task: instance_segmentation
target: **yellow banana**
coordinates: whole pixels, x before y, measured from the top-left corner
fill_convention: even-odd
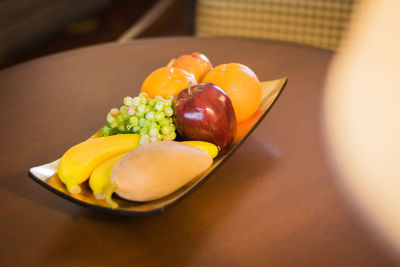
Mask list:
[[[94,195],[96,199],[104,199],[105,197],[105,191],[106,187],[110,185],[110,180],[111,172],[116,163],[127,153],[123,153],[123,154],[118,155],[108,159],[103,162],[96,167],[95,168],[91,174],[89,180],[89,185],[92,190]]]
[[[138,134],[121,134],[117,135],[89,139],[70,148],[62,157],[59,163],[58,170],[58,175],[60,179],[66,186],[69,192],[74,193],[78,193],[81,191],[79,184],[88,179],[91,173],[96,166],[108,158],[130,151],[139,145],[140,135]]]
[[[207,153],[213,158],[215,158],[218,154],[218,147],[215,145],[209,142],[203,141],[183,141],[181,142],[193,146]]]

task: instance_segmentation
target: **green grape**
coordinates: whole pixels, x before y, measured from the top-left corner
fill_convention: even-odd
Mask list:
[[[137,107],[138,106],[140,105],[140,100],[142,100],[138,97],[134,97],[132,100],[132,104]]]
[[[114,117],[118,116],[120,113],[119,109],[115,108],[113,108],[110,110],[110,114]]]
[[[106,120],[109,124],[110,123],[114,121],[114,117],[112,116],[110,112],[107,114]]]
[[[139,95],[139,97],[143,97],[147,99],[148,97],[147,93],[145,92],[140,92]]]
[[[134,126],[132,129],[133,133],[139,133],[141,128],[140,126]]]
[[[118,126],[117,122],[114,120],[110,122],[110,127],[113,128],[117,128]]]
[[[105,125],[107,126],[104,126],[102,136],[109,136],[110,134],[110,130],[111,130],[109,125]]]
[[[166,107],[164,110],[165,116],[168,116],[169,117],[173,115],[173,113],[174,113],[172,108],[170,107]]]
[[[160,121],[164,119],[165,117],[164,113],[160,111],[157,111],[155,114],[155,120]]]
[[[121,114],[122,112],[126,113],[127,111],[127,106],[121,106],[119,110],[120,110]]]
[[[163,127],[162,125],[161,132],[163,135],[167,135],[170,134],[173,130],[171,126],[169,125],[164,125]]]
[[[137,126],[139,123],[139,119],[137,117],[133,116],[129,118],[129,123],[133,126]]]
[[[118,130],[120,129],[120,125],[123,125],[124,124],[123,121],[122,117],[120,115],[114,118],[114,123],[113,121],[110,125],[113,127],[111,128],[116,128]]]
[[[145,105],[147,104],[147,98],[146,97],[142,95],[143,96],[139,96],[140,100],[140,104]]]
[[[141,135],[140,144],[146,144],[151,142],[155,142],[163,140],[172,140],[176,139],[175,126],[172,119],[173,111],[172,106],[173,96],[165,99],[160,96],[155,97],[154,99],[148,98],[147,94],[141,93],[135,97],[126,96],[123,100],[124,105],[118,109],[114,108],[107,113],[106,120],[108,124],[105,126],[102,135],[105,136],[129,132],[136,133]]]
[[[147,135],[148,134],[148,130],[147,127],[144,127],[140,129],[139,132],[141,135]]]
[[[155,112],[154,111],[150,111],[146,114],[145,118],[146,116],[146,119],[151,121],[155,119]]]
[[[118,128],[120,131],[125,131],[126,129],[125,125],[121,124],[120,125],[119,123]]]
[[[146,134],[142,134],[139,142],[140,145],[144,145],[150,143],[150,137]]]
[[[160,131],[156,128],[150,128],[149,130],[149,134],[151,137],[158,136],[159,132]]]
[[[149,105],[146,105],[145,108],[145,113],[147,113],[151,111],[152,109],[153,108]]]
[[[163,140],[167,141],[171,141],[175,139],[176,138],[176,134],[175,132],[171,132],[171,133],[164,136]]]
[[[152,98],[148,99],[148,104],[152,107],[156,104],[156,100],[154,99],[150,99]]]
[[[135,106],[130,106],[128,107],[126,113],[127,111],[127,114],[131,116],[135,114],[136,108]]]
[[[157,136],[156,136],[159,140],[163,140],[163,137],[165,137],[161,134],[159,132]]]
[[[160,125],[169,125],[173,123],[173,121],[171,117],[164,117],[163,119],[159,121]]]
[[[139,121],[139,126],[141,127],[145,127],[146,125],[146,121],[148,121],[144,118],[140,118]]]
[[[168,119],[166,118],[164,118],[158,121],[158,122],[160,126],[167,125],[169,125],[170,124]]]
[[[123,120],[128,120],[129,118],[129,116],[127,112],[127,108],[126,106],[122,106],[120,109],[120,116],[121,116]]]
[[[128,96],[126,96],[123,100],[124,105],[128,106],[132,106],[133,105],[132,101],[132,97]]]
[[[156,111],[162,111],[164,107],[164,104],[161,102],[157,102],[154,107]]]
[[[143,118],[144,117],[144,113],[142,112],[135,112],[134,116],[138,117],[139,118]]]
[[[172,101],[170,100],[163,100],[163,103],[164,107],[171,107],[172,105]]]
[[[141,105],[137,106],[137,112],[144,113],[145,113],[146,107],[146,105],[144,104],[139,104]]]
[[[150,139],[150,143],[152,143],[160,141],[160,139],[159,138],[155,136],[151,136]]]
[[[152,128],[158,129],[161,127],[155,122],[149,122],[151,123],[147,126],[151,129]]]
[[[119,115],[118,116],[114,118],[118,125],[119,124],[124,124],[124,121],[121,114]]]

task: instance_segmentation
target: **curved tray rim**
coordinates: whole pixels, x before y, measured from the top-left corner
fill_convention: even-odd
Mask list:
[[[31,168],[28,173],[29,177],[40,185],[59,196],[74,203],[84,207],[99,211],[113,214],[137,216],[154,214],[163,212],[168,207],[178,202],[193,191],[204,182],[209,179],[211,175],[223,165],[244,142],[258,126],[266,116],[274,105],[288,82],[288,78],[283,78],[264,82],[262,83],[273,82],[280,83],[280,87],[275,97],[269,106],[265,109],[261,115],[241,139],[234,143],[226,153],[219,155],[214,159],[215,163],[209,168],[212,168],[200,177],[195,179],[187,185],[168,196],[157,201],[164,201],[164,204],[152,209],[144,209],[146,210],[136,209],[137,210],[119,208],[113,209],[109,207],[86,202],[76,198],[69,194],[63,192],[47,183],[40,177],[35,169],[48,166],[56,167],[59,159],[47,164]],[[53,174],[44,179],[50,178]]]

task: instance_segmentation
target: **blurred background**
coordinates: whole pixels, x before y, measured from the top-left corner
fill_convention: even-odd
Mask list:
[[[116,41],[120,35],[136,22],[158,2],[154,0],[60,0],[0,0],[0,68],[4,68],[30,59],[74,48],[107,42]],[[188,21],[193,8],[193,1],[178,0],[171,2],[171,6],[160,22],[142,33],[140,37],[153,36],[186,35],[192,34],[192,26]]]
[[[0,68],[4,68],[30,59],[70,49],[96,44],[115,41],[133,26],[139,23],[140,30],[135,32],[135,37],[191,35],[202,36],[232,36],[276,40],[299,43],[333,50],[337,49],[349,23],[355,0],[232,0],[66,0],[0,0]],[[152,12],[151,16],[144,15]]]

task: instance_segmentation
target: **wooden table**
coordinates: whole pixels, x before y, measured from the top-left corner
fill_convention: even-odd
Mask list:
[[[394,266],[398,264],[350,203],[328,163],[325,155],[321,122],[321,100],[327,68],[333,56],[333,52],[303,46],[273,42],[227,38],[200,38],[174,38],[139,40],[125,44],[107,44],[81,49],[46,57],[0,71],[1,130],[0,191],[0,233],[2,244],[0,248],[0,266],[56,266],[60,264],[75,266],[328,266]],[[229,160],[205,183],[187,197],[161,214],[144,217],[129,217],[106,215],[71,203],[42,188],[28,177],[28,168],[52,161],[61,156],[66,149],[86,138],[105,123],[105,115],[110,108],[121,105],[123,96],[137,94],[145,77],[156,68],[166,64],[171,57],[200,50],[209,57],[215,66],[222,63],[239,62],[251,67],[261,80],[270,80],[286,76],[290,81],[277,103],[256,130]]]

